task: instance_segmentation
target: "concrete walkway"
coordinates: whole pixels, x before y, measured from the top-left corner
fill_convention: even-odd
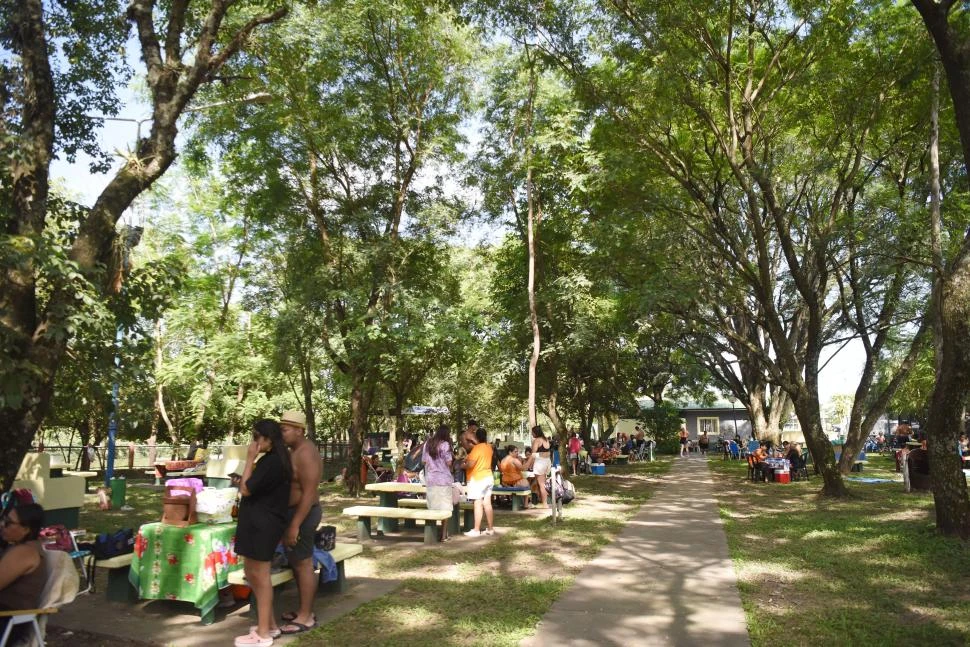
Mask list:
[[[573,586],[563,594],[543,617],[534,636],[522,642],[523,647],[617,645],[663,645],[744,647],[750,644],[726,537],[713,496],[713,485],[705,459],[678,458],[655,495],[640,510],[621,533],[578,576]]]

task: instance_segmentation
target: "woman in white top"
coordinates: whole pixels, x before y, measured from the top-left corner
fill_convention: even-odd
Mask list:
[[[549,441],[545,436],[540,426],[535,426],[532,430],[533,441],[531,447],[532,453],[526,464],[526,469],[530,469],[534,472],[539,490],[540,502],[543,507],[547,504],[547,496],[545,484],[546,476],[551,467],[551,446]]]

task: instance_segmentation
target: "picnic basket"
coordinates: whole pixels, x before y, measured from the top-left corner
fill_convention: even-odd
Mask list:
[[[182,527],[197,523],[196,502],[196,492],[180,486],[166,485],[163,501],[163,512],[161,522],[164,524]]]

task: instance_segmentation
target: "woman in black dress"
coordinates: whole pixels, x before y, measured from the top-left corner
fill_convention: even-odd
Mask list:
[[[253,439],[248,448],[246,462],[240,485],[241,500],[236,531],[236,553],[246,558],[244,566],[245,575],[257,601],[258,623],[248,634],[235,639],[235,647],[268,647],[280,633],[273,617],[273,592],[270,569],[272,557],[285,529],[292,470],[289,453],[283,442],[280,425],[276,421],[264,419],[254,423]]]

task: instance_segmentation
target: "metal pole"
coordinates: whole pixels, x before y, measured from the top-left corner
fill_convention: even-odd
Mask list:
[[[117,431],[117,415],[119,403],[119,387],[117,373],[112,388],[112,406],[109,418],[108,431],[108,442],[106,462],[105,478],[104,483],[106,487],[110,487],[110,482],[113,477],[114,471],[114,467]],[[120,326],[117,328],[116,341],[115,366],[117,370],[120,366],[120,347],[122,336],[122,330]]]

